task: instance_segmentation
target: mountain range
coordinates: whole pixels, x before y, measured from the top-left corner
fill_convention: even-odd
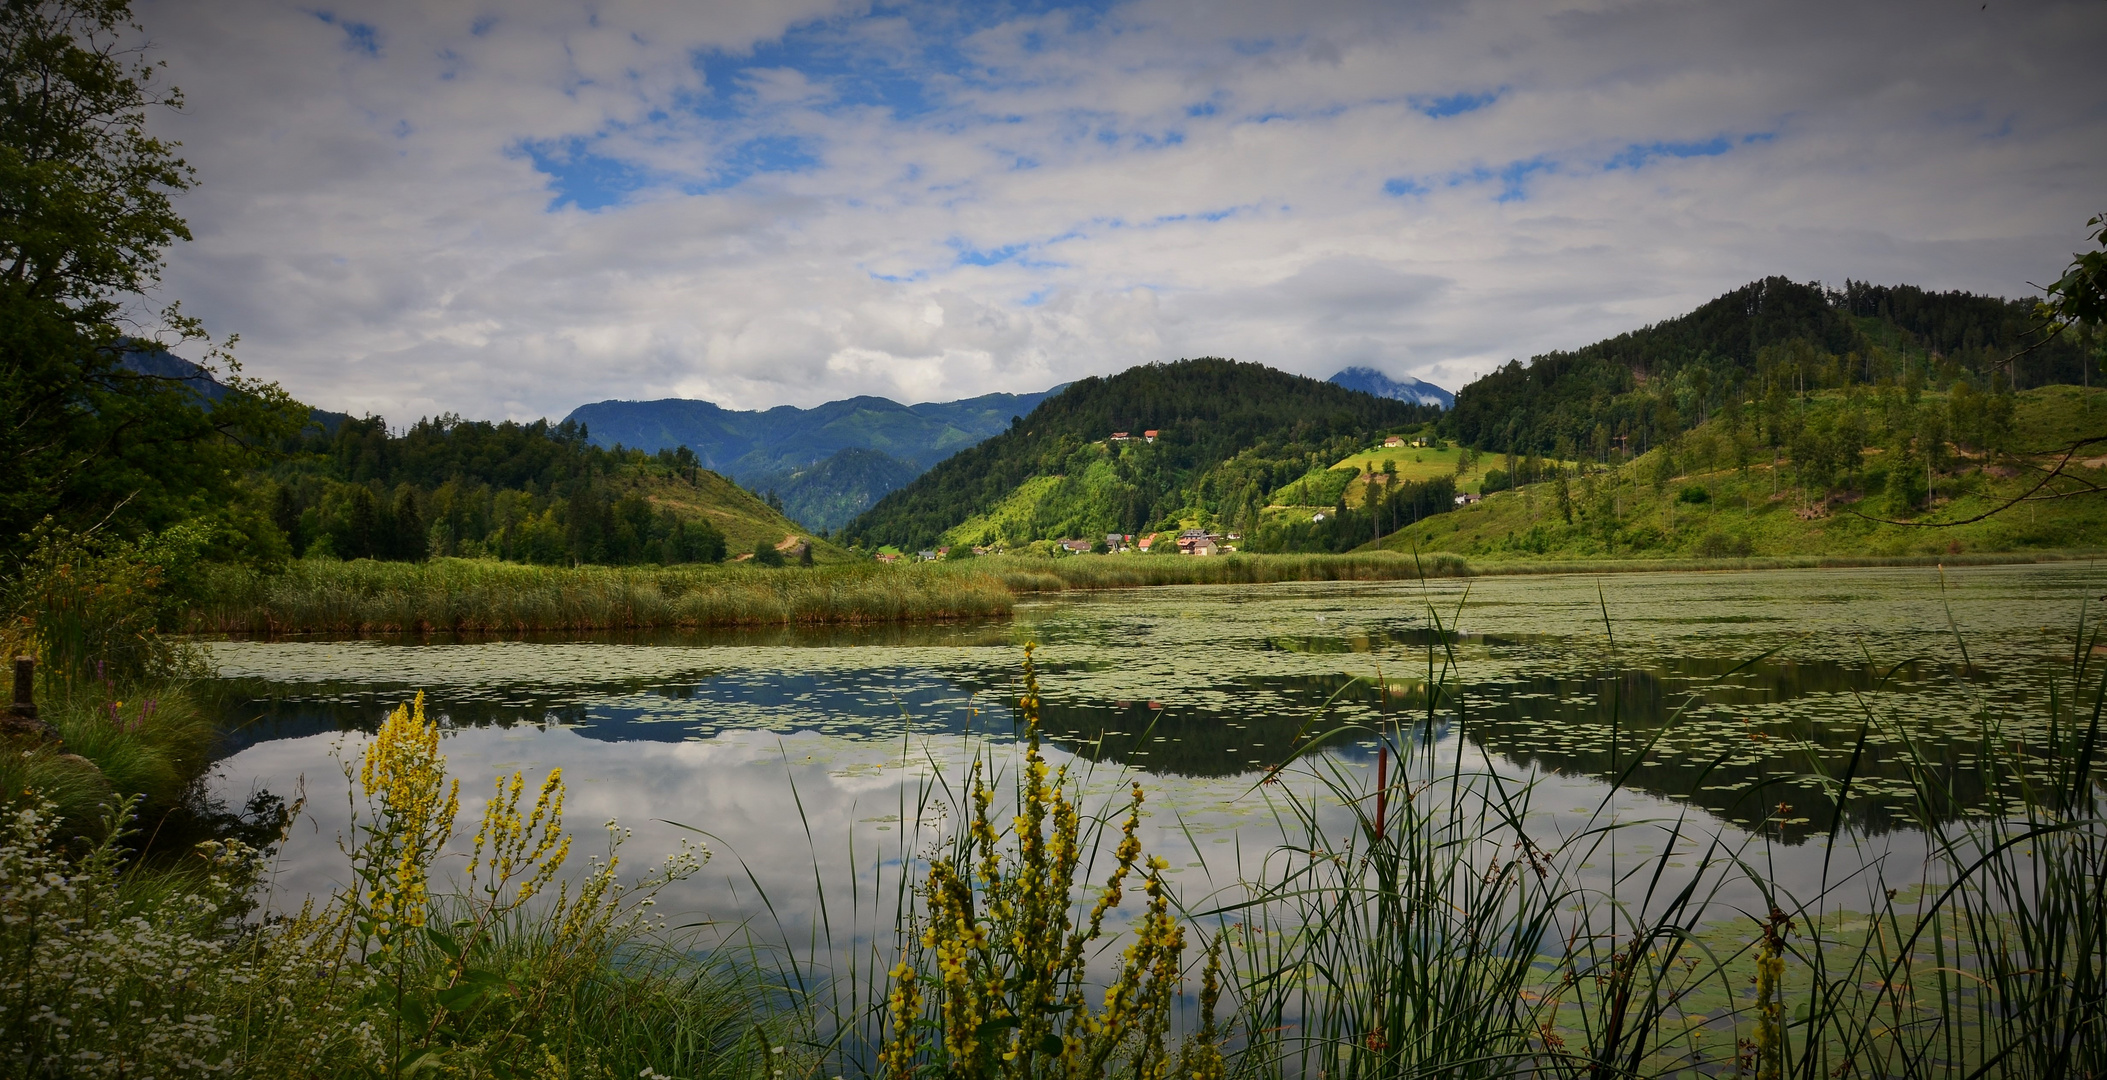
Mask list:
[[[702,400],[602,401],[577,407],[566,419],[584,426],[592,443],[605,447],[618,445],[650,451],[686,446],[703,464],[752,490],[776,494],[789,516],[820,532],[838,528],[877,500],[940,461],[999,432],[1065,387],[1038,393],[997,393],[955,401],[905,405],[882,397],[860,396],[802,409],[786,405],[759,411],[730,410]]]
[[[758,411],[729,410],[702,400],[602,401],[578,407],[566,419],[584,425],[592,442],[605,448],[620,445],[651,451],[687,446],[702,463],[752,490],[775,495],[787,515],[820,532],[840,529],[889,493],[908,484],[942,460],[999,433],[1068,386],[1064,384],[1042,393],[992,394],[957,401],[904,405],[882,397],[859,396],[804,409],[787,406]],[[1454,404],[1451,392],[1414,378],[1395,380],[1373,369],[1352,366],[1331,377],[1330,383],[1389,399],[1444,408]]]
[[[1233,528],[1256,522],[1269,493],[1315,469],[1322,470],[1372,437],[1414,429],[1439,417],[1437,408],[1377,396],[1255,364],[1214,357],[1138,366],[1116,374],[1077,381],[999,434],[950,457],[879,501],[842,531],[847,540],[867,546],[1019,546],[1042,540],[1145,532],[1192,523]]]
[[[1454,405],[1454,394],[1438,386],[1409,376],[1397,381],[1372,368],[1353,366],[1334,374],[1328,381],[1337,385],[1386,398],[1447,409]]]

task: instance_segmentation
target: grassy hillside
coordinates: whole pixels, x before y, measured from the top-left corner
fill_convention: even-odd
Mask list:
[[[1436,416],[1436,409],[1376,397],[1253,364],[1206,358],[1138,367],[1111,377],[1086,379],[1065,389],[1005,432],[940,464],[906,487],[887,496],[844,530],[844,536],[868,546],[922,547],[940,542],[1020,545],[1034,540],[1143,531],[1186,523],[1228,526],[1257,519],[1268,492],[1386,431],[1408,429]],[[1139,437],[1148,429],[1160,432],[1153,443]],[[1133,437],[1115,442],[1116,431]]]
[[[1756,444],[1749,430],[1733,431],[1724,419],[1711,421],[1618,467],[1574,463],[1559,475],[1405,527],[1383,540],[1384,550],[1453,552],[1479,564],[1497,560],[1732,558],[1796,556],[1902,556],[2107,548],[2107,497],[2096,495],[2021,504],[1980,522],[1946,529],[1887,523],[1956,521],[1977,515],[2031,486],[2054,459],[2039,452],[2087,432],[2107,431],[2107,391],[2053,385],[2011,395],[2013,450],[1998,451],[1922,431],[1928,417],[1953,416],[1954,396],[1929,393],[1912,405],[1900,396],[1830,392],[1794,405],[1801,434],[1774,448]],[[2107,485],[2107,455],[2079,463],[2077,476]],[[1968,411],[1988,408],[1964,393],[1959,405]],[[1839,433],[1849,433],[1850,451],[1837,450]]]
[[[641,495],[654,508],[670,512],[684,520],[705,520],[725,536],[728,559],[754,551],[759,544],[781,545],[793,540],[812,544],[815,562],[848,562],[855,557],[842,549],[812,535],[812,531],[773,508],[756,495],[713,471],[699,469],[685,473],[675,470],[657,470],[646,466],[633,468],[616,477],[612,486]]]

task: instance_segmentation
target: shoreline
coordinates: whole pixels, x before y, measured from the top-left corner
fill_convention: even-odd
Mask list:
[[[538,633],[596,633],[665,630],[757,630],[960,623],[1006,619],[1020,600],[1063,593],[1178,586],[1397,581],[1590,574],[1747,572],[1819,569],[2006,566],[2101,561],[2107,551],[2068,550],[1902,556],[1787,556],[1720,559],[1595,559],[1474,562],[1452,554],[1351,553],[1335,555],[1081,556],[1056,560],[992,555],[961,563],[906,567],[854,566],[769,570],[728,567],[552,567],[460,560],[425,563],[303,563],[274,576],[222,567],[208,580],[208,600],[191,609],[184,630],[199,638],[272,640],[315,637],[424,636],[510,637]]]

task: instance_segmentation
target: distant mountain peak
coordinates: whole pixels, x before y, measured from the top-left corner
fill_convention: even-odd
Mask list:
[[[1454,406],[1454,393],[1435,385],[1409,376],[1396,380],[1377,370],[1367,367],[1351,366],[1333,375],[1328,382],[1381,397],[1448,409]]]

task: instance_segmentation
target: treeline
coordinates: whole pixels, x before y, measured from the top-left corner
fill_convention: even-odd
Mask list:
[[[1663,500],[1701,504],[1711,500],[1711,488],[1697,477],[1733,470],[1741,475],[1741,498],[1788,499],[1802,517],[1825,517],[1835,504],[1854,504],[1877,518],[1908,518],[1964,495],[1984,494],[2020,472],[2008,459],[2020,440],[2016,395],[1979,393],[1963,382],[1945,394],[1913,393],[1902,387],[1858,388],[1799,399],[1773,395],[1757,408],[1725,408],[1701,427],[1675,436],[1626,465],[1605,465],[1590,460],[1560,461],[1529,454],[1507,456],[1507,468],[1487,470],[1486,492],[1530,484],[1531,512],[1547,514],[1546,527],[1561,521],[1606,553],[1649,550],[1665,542],[1656,513]],[[1506,540],[1505,550],[1545,552],[1555,545],[1552,534],[1538,528]],[[1747,538],[1710,537],[1700,555],[1748,555]]]
[[[842,531],[853,543],[915,547],[933,544],[946,530],[992,509],[1035,478],[1065,478],[1028,521],[1011,522],[1002,542],[1119,531],[1137,533],[1177,525],[1182,516],[1197,513],[1230,523],[1255,514],[1266,492],[1362,444],[1370,434],[1433,420],[1439,409],[1379,398],[1250,363],[1205,358],[1139,366],[1119,374],[1077,382],[995,437],[955,455],[881,500]],[[1122,444],[1107,442],[1116,431],[1132,436]],[[1159,432],[1152,444],[1141,437],[1148,429]]]
[[[1848,281],[1841,291],[1774,277],[1742,287],[1683,316],[1570,352],[1556,352],[1504,366],[1462,389],[1443,428],[1463,443],[1498,451],[1610,462],[1639,455],[1745,401],[1859,387],[1893,386],[1911,394],[1963,384],[1981,395],[2052,383],[2090,384],[2094,376],[2094,337],[2082,329],[2042,342],[2030,304],[1957,292],[1935,293],[1909,286],[1886,287]]]
[[[1304,518],[1300,513],[1286,520],[1274,519],[1260,525],[1255,533],[1246,537],[1245,548],[1256,552],[1336,553],[1349,551],[1431,516],[1452,511],[1456,492],[1454,478],[1443,476],[1419,482],[1397,480],[1394,474],[1365,473],[1362,497],[1358,506],[1351,506],[1343,490],[1330,511]]]
[[[666,564],[722,561],[729,548],[724,534],[709,522],[656,507],[639,488],[642,481],[692,485],[702,478],[698,463],[686,447],[657,454],[591,445],[583,425],[472,422],[448,415],[420,421],[401,434],[391,434],[382,418],[346,419],[329,431],[314,426],[285,446],[286,457],[258,482],[266,486],[271,520],[290,554],[414,562],[437,556],[489,557],[542,564]]]

